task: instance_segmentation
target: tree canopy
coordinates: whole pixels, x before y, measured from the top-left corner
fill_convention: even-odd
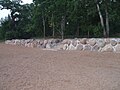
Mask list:
[[[119,12],[120,6],[120,1],[118,0],[33,0],[33,3],[29,4],[21,4],[23,0],[0,0],[0,8],[1,10],[5,9],[9,9],[10,10],[10,14],[7,18],[3,19],[0,20],[0,39],[5,39],[24,38],[50,38],[48,37],[57,38],[70,38],[89,37],[119,37],[120,35],[120,29],[119,31],[120,23],[120,10]]]

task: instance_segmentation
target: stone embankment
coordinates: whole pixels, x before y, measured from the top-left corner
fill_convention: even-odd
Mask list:
[[[47,49],[62,50],[72,50],[87,51],[91,51],[106,52],[116,52],[120,53],[120,38],[88,38],[90,39],[86,38],[83,38],[79,39],[63,39],[65,40],[57,39],[45,39],[47,40],[41,39],[19,39],[7,40],[6,39],[5,44],[15,45],[29,47],[36,48],[34,47],[39,48]]]

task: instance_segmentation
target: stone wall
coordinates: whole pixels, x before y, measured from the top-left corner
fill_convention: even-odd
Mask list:
[[[103,38],[105,39],[101,38],[89,38],[91,39],[83,38],[79,39],[75,38],[77,39],[63,39],[65,40],[57,39],[45,39],[47,40],[41,39],[24,39],[18,40],[20,39],[7,40],[6,39],[5,44],[15,45],[29,47],[36,48],[34,47],[39,48],[47,49],[62,50],[72,50],[87,51],[91,51],[106,52],[116,52],[120,53],[120,38]]]

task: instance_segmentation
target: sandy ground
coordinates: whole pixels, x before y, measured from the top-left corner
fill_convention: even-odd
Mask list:
[[[120,54],[118,53],[106,53],[90,52],[70,51],[49,51],[41,50],[37,48],[28,48],[17,46],[15,46],[0,44],[0,90],[120,90]]]

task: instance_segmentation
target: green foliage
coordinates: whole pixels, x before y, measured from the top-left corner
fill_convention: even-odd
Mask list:
[[[4,39],[23,38],[42,37],[44,37],[44,35],[47,37],[59,37],[62,35],[63,35],[68,38],[83,37],[103,37],[103,31],[101,27],[98,11],[97,9],[95,0],[33,0],[33,3],[31,4],[20,5],[21,0],[0,0],[0,9],[9,9],[11,12],[9,16],[5,19],[1,21],[0,32],[0,39]],[[96,0],[97,2],[98,4],[99,2],[101,12],[103,16],[103,20],[107,19],[106,18],[105,13],[106,4],[107,6],[109,15],[110,31],[110,36],[118,35],[119,37],[120,29],[119,31],[120,23],[120,1],[112,2],[115,0],[106,0],[108,1],[102,0]],[[64,21],[63,19],[64,16]],[[107,5],[106,3],[107,1]]]
[[[15,36],[16,32],[12,31],[8,31],[7,33],[6,31],[5,38],[6,40],[10,40],[15,38]]]

